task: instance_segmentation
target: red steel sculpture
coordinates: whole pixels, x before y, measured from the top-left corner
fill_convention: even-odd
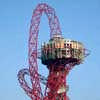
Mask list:
[[[87,55],[83,46],[82,43],[81,43],[77,41],[65,39],[62,37],[62,33],[60,27],[59,22],[54,9],[45,3],[40,3],[33,12],[30,28],[29,37],[28,47],[29,47],[28,55],[29,69],[23,69],[19,71],[18,75],[18,79],[21,86],[29,97],[33,100],[69,100],[68,95],[67,97],[66,93],[68,90],[68,86],[66,82],[66,77],[71,69],[76,65],[82,63],[84,57]],[[41,54],[40,59],[41,57],[42,64],[46,65],[49,71],[48,79],[44,77],[38,73],[38,63],[37,61],[38,57],[38,53],[37,46],[39,29],[40,19],[43,13],[45,13],[48,19],[50,28],[50,40],[49,42],[45,44],[45,42],[41,47]],[[30,76],[31,84],[32,82],[32,86],[31,88],[25,80],[25,75],[26,75]],[[45,91],[43,95],[41,88],[40,83],[41,82],[46,85]]]

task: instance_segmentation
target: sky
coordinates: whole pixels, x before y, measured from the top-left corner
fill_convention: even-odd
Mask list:
[[[60,23],[60,24],[64,38],[68,38],[80,41],[81,42],[85,45],[85,47],[91,51],[91,53],[85,60],[83,64],[76,66],[72,69],[67,77],[67,83],[69,84],[69,88],[68,95],[70,99],[71,100],[100,100],[100,0],[0,0],[0,80],[0,100],[30,100],[30,99],[21,88],[17,79],[17,74],[19,70],[23,68],[27,68],[28,62],[27,64],[28,56],[28,42],[29,32],[30,22],[32,15],[33,10],[34,10],[38,3],[44,2],[55,8],[57,16],[58,16]],[[41,19],[39,35],[38,39],[40,44],[43,40],[47,41],[49,38],[49,34],[50,30],[48,24],[48,20],[47,18],[44,14]],[[38,61],[39,71],[40,73],[47,77],[48,73],[46,66],[42,65],[40,60]]]

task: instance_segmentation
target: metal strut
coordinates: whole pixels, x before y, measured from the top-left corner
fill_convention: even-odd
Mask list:
[[[43,78],[44,81],[44,78],[40,76],[39,76],[38,72],[37,57],[37,47],[38,35],[39,29],[40,19],[43,13],[45,13],[47,17],[49,22],[50,32],[50,38],[52,38],[54,34],[60,34],[60,35],[62,34],[59,23],[58,19],[55,13],[55,10],[51,7],[44,3],[40,4],[39,4],[33,12],[32,18],[31,21],[30,29],[29,34],[29,39],[28,46],[29,50],[28,53],[29,69],[23,69],[19,71],[18,76],[19,81],[21,86],[27,94],[28,96],[32,98],[32,100],[42,100],[43,98],[41,94],[41,91],[40,82]],[[24,75],[25,77],[25,74],[29,75],[31,80],[32,86],[32,88],[30,88],[25,80]]]

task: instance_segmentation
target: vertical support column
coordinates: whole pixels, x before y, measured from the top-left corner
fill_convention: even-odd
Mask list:
[[[68,85],[66,85],[66,77],[68,73],[64,68],[66,67],[62,66],[55,66],[53,65],[48,67],[50,68],[49,71],[50,71],[49,74],[48,79],[46,93],[46,97],[49,98],[45,100],[69,100],[68,95],[67,97],[66,93],[68,90]]]

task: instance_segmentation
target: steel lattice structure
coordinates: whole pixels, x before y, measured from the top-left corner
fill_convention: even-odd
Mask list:
[[[50,62],[47,66],[47,67],[49,70],[49,74],[47,79],[39,74],[38,71],[38,64],[37,60],[38,56],[37,48],[38,46],[37,44],[38,40],[39,26],[41,17],[43,13],[45,13],[47,17],[49,22],[50,32],[50,39],[52,39],[54,35],[60,35],[61,39],[62,37],[62,33],[60,28],[59,21],[57,17],[54,9],[48,5],[44,3],[40,3],[33,12],[32,18],[31,21],[30,29],[29,33],[29,37],[28,48],[29,48],[28,55],[29,69],[23,69],[19,71],[18,75],[18,79],[19,81],[21,86],[27,94],[32,100],[69,100],[69,99],[66,94],[66,92],[68,89],[68,85],[66,83],[66,77],[71,69],[77,64],[81,62],[79,60],[75,61],[72,58],[70,62],[70,59],[65,61],[66,60],[55,60],[54,62]],[[32,85],[32,87],[29,86],[25,80],[25,75],[31,76],[30,77]],[[41,82],[46,85],[44,96],[41,89],[40,82]],[[65,88],[63,89],[61,91],[61,87]],[[67,90],[65,91],[64,89],[66,88]]]
[[[29,96],[34,100],[41,100],[41,91],[40,82],[38,74],[37,56],[37,42],[39,29],[40,19],[43,13],[45,13],[47,16],[49,21],[50,31],[51,29],[50,36],[51,38],[53,35],[54,34],[61,34],[61,30],[60,28],[58,19],[55,13],[54,9],[47,5],[48,4],[42,3],[44,4],[39,4],[35,10],[34,9],[33,14],[30,27],[29,42],[29,70],[27,69],[21,69],[23,70],[19,71],[18,78],[19,76],[19,81],[22,87],[28,95]],[[25,76],[23,75],[27,74],[31,76],[32,89],[29,87],[25,81],[23,76]]]

